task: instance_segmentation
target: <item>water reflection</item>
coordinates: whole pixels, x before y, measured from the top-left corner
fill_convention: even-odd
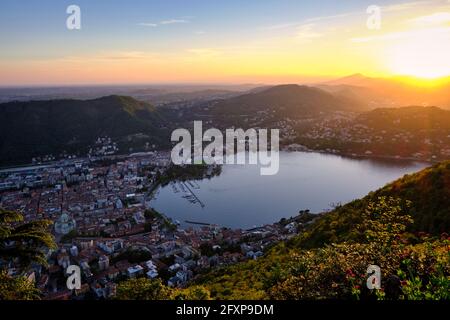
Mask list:
[[[316,153],[292,152],[280,152],[280,168],[278,174],[271,176],[260,176],[259,165],[225,165],[221,175],[208,180],[194,181],[195,188],[189,185],[184,192],[181,187],[176,185],[178,192],[171,185],[161,188],[152,204],[158,210],[179,221],[186,227],[185,220],[217,224],[235,228],[249,228],[277,221],[282,218],[296,215],[299,210],[309,209],[313,212],[319,212],[329,209],[332,203],[344,203],[360,197],[408,173],[415,172],[427,166],[426,163],[405,160],[348,158],[339,156]],[[189,191],[189,186],[193,194]]]

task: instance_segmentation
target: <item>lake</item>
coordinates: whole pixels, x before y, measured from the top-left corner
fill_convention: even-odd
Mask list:
[[[152,203],[152,207],[173,219],[181,222],[182,227],[193,226],[185,220],[214,224],[234,228],[250,228],[276,222],[285,217],[295,216],[299,210],[309,209],[313,212],[322,212],[331,208],[333,204],[345,203],[363,196],[408,173],[416,172],[430,165],[426,163],[404,160],[350,158],[334,155],[304,152],[280,152],[280,165],[278,174],[271,176],[261,176],[259,165],[224,165],[221,175],[213,178],[186,182],[183,186],[178,183],[159,188]],[[194,203],[190,189],[201,202]]]

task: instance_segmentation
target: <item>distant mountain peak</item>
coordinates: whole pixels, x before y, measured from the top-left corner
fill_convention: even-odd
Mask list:
[[[354,79],[369,78],[367,77],[361,73],[355,73],[353,74],[339,78],[342,79]]]
[[[350,75],[333,80],[325,82],[324,84],[329,85],[346,85],[361,86],[366,84],[376,79],[369,77],[368,77],[360,73],[356,73]]]
[[[296,90],[300,91],[301,90],[315,90],[317,89],[309,86],[296,84],[280,84],[282,85],[277,85],[269,87],[262,91],[261,92],[281,91]]]
[[[245,94],[225,100],[215,106],[217,114],[251,114],[263,110],[269,109],[274,110],[287,116],[295,116],[340,110],[355,110],[359,108],[356,102],[345,98],[337,97],[319,88],[304,85],[290,84],[283,84],[274,86],[255,92]]]

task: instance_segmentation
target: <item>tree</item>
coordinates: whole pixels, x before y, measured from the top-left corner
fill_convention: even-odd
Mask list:
[[[0,300],[32,300],[39,299],[39,289],[35,288],[34,283],[22,276],[18,277],[12,277],[7,274],[6,271],[0,270]]]
[[[411,216],[404,212],[401,199],[390,197],[378,197],[378,202],[369,202],[362,215],[362,222],[358,228],[363,231],[365,236],[368,241],[377,243],[384,248],[389,248],[393,243],[397,239],[404,233],[408,225],[413,223]],[[407,200],[405,207],[409,208],[412,204]]]
[[[116,299],[123,300],[167,300],[171,298],[172,290],[163,284],[160,279],[154,279],[152,280],[144,278],[139,278],[135,279],[131,279],[121,283],[118,285]]]
[[[46,248],[56,248],[55,240],[47,228],[53,223],[48,220],[42,220],[23,223],[23,215],[17,212],[0,209],[0,259],[7,261],[16,260],[23,269],[34,262],[44,265],[48,264],[47,263],[44,250]]]
[[[16,260],[19,267],[24,268],[35,262],[45,265],[47,262],[45,258],[44,247],[51,248],[56,247],[53,237],[48,231],[51,221],[43,220],[23,223],[23,216],[17,212],[0,209],[0,260],[11,261]],[[22,276],[14,277],[9,276],[6,271],[0,269],[0,300],[30,300],[39,298],[39,290],[35,288],[34,283]]]
[[[78,237],[78,233],[76,229],[72,230],[68,233],[62,236],[60,242],[65,243],[71,243],[74,238]]]
[[[185,289],[181,289],[177,291],[173,294],[173,299],[178,300],[211,300],[210,294],[209,290],[202,286],[194,285],[196,286],[192,286]]]
[[[144,225],[144,231],[147,232],[151,232],[152,230],[152,223],[150,222],[146,222]]]

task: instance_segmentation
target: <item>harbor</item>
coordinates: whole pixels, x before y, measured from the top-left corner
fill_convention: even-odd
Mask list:
[[[205,205],[196,194],[193,190],[198,190],[201,188],[200,187],[196,181],[191,182],[191,181],[186,182],[182,181],[180,182],[173,182],[171,185],[172,189],[174,193],[180,193],[180,190],[183,194],[182,197],[188,201],[193,204],[199,204],[201,208],[205,208]]]

